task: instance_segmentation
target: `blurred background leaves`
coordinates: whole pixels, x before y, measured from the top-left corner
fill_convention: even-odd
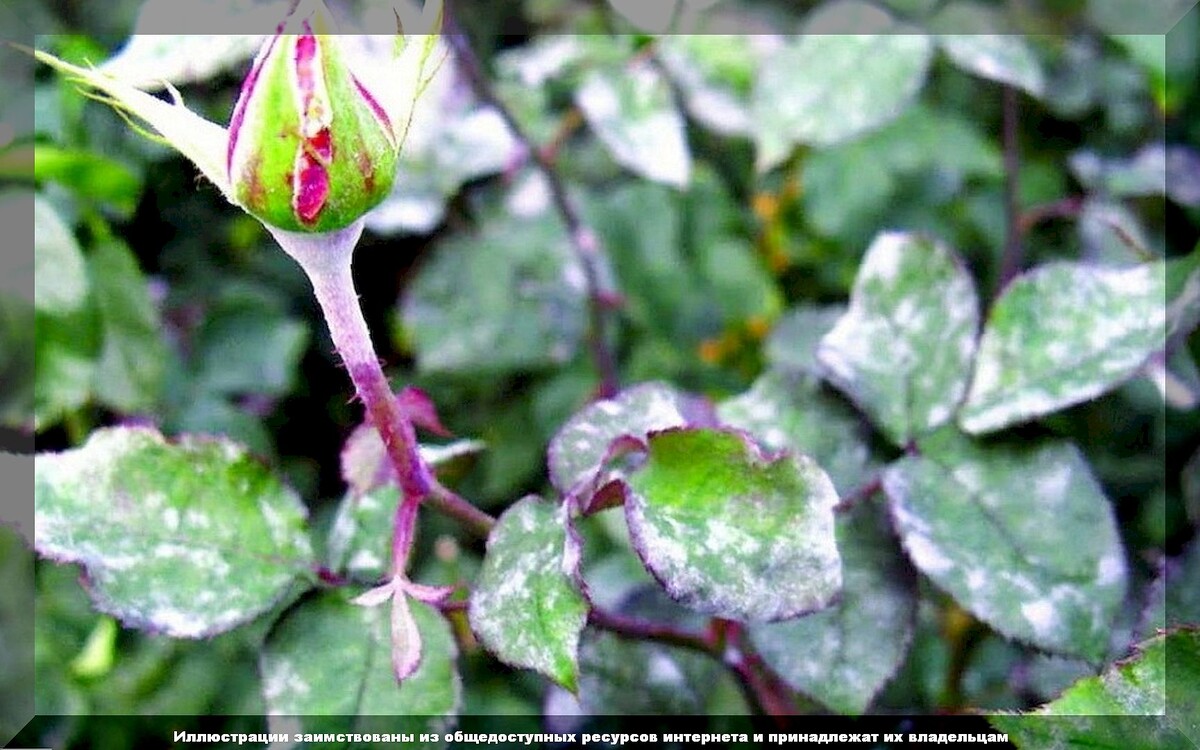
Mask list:
[[[1007,236],[1018,230],[1029,266],[1060,258],[1118,265],[1194,253],[1200,226],[1200,76],[1200,15],[1193,11],[1166,35],[1127,34],[1118,8],[1100,2],[1056,4],[1053,16],[998,18],[974,4],[895,0],[886,3],[678,2],[657,16],[638,3],[573,0],[509,0],[461,12],[498,94],[552,161],[609,255],[607,286],[618,303],[612,338],[625,384],[661,379],[719,401],[745,392],[768,367],[806,371],[820,305],[844,302],[869,241],[882,229],[926,230],[960,250],[985,300],[995,298]],[[6,282],[0,301],[0,425],[50,451],[76,446],[102,425],[147,421],[166,432],[226,434],[281,472],[309,505],[318,525],[329,523],[344,492],[337,457],[359,414],[302,276],[253,221],[237,214],[172,151],[131,133],[121,119],[44,70],[0,100],[0,122],[23,107],[35,113],[34,129],[0,140],[0,201],[33,215],[38,225],[30,297]],[[397,385],[411,382],[429,391],[450,431],[488,446],[455,480],[459,493],[497,512],[527,493],[547,488],[545,448],[558,427],[593,397],[598,383],[587,358],[585,289],[544,183],[495,112],[479,105],[448,60],[413,124],[395,193],[369,218],[369,232],[356,257],[356,277],[377,347]],[[38,713],[256,713],[262,710],[254,657],[265,633],[238,631],[204,642],[178,642],[124,630],[91,609],[73,568],[37,562],[36,696]],[[1191,548],[1200,516],[1197,411],[1170,407],[1149,379],[1140,379],[1018,431],[1068,437],[1080,445],[1114,505],[1135,580],[1121,627],[1133,631],[1159,571]],[[1054,696],[1087,667],[1043,657],[974,628],[938,593],[923,590],[910,654],[873,706],[919,713],[955,705],[1016,708]],[[154,21],[155,4],[12,1],[0,9],[38,32],[37,46],[69,59],[151,67],[180,86],[189,103],[216,121],[226,121],[253,44],[123,46],[131,30]],[[462,658],[465,712],[540,712],[543,686],[530,676],[503,673],[476,648]],[[417,558],[448,583],[471,576],[482,548],[441,519],[430,518]],[[1018,88],[1016,216],[1007,218],[1002,102],[1005,84]],[[810,25],[837,32],[839,24],[886,35],[900,23],[930,36],[880,36],[857,44],[835,36],[789,37]],[[1163,365],[1164,372],[1197,391],[1194,336]],[[45,743],[95,742],[82,715],[51,728]],[[718,692],[648,703],[688,710],[735,705]],[[982,42],[968,34],[1000,25],[1052,33]],[[588,631],[584,661],[630,649]],[[704,669],[672,653],[640,654],[699,676]],[[332,3],[344,19],[362,18],[377,2]],[[731,30],[755,36],[655,36],[662,32]],[[621,707],[620,693],[597,687],[586,700]],[[600,550],[622,550],[622,540],[599,530]]]

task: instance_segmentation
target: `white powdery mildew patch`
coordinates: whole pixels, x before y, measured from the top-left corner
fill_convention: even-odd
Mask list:
[[[663,687],[688,688],[688,679],[675,659],[663,651],[655,649],[651,652],[649,661],[646,666],[646,677],[648,683]]]
[[[186,637],[197,638],[211,632],[211,623],[198,617],[194,611],[188,611],[166,606],[162,606],[148,610],[144,616],[145,620],[153,626],[174,637]]]
[[[354,572],[377,572],[383,570],[385,564],[383,559],[373,551],[368,549],[363,548],[355,551],[346,565],[348,570]]]
[[[173,507],[169,507],[163,511],[162,518],[163,528],[169,532],[174,532],[178,530],[181,519],[179,509]]]
[[[1034,479],[1034,488],[1036,493],[1046,505],[1059,505],[1063,503],[1072,482],[1074,470],[1071,464],[1064,462],[1060,462],[1047,466],[1043,466]]]
[[[1056,638],[1061,625],[1054,603],[1044,599],[1040,599],[1031,602],[1027,602],[1021,605],[1021,613],[1030,626],[1037,637],[1042,640],[1051,640]]]
[[[298,522],[302,516],[302,507],[294,496],[288,491],[284,490],[281,496],[261,498],[258,505],[272,542],[275,547],[293,549],[297,547],[307,553],[307,536],[302,533]]]
[[[859,272],[860,277],[878,279],[885,282],[894,281],[902,270],[904,250],[910,239],[909,235],[902,232],[883,232],[873,241],[866,254]]]
[[[291,659],[276,653],[264,658],[265,663],[263,671],[263,693],[270,715],[283,715],[295,713],[301,699],[311,692],[312,687]]]
[[[1124,558],[1119,549],[1113,548],[1097,562],[1096,580],[1097,584],[1104,587],[1115,586],[1124,586],[1127,574],[1127,566]]]
[[[911,558],[916,566],[928,575],[935,576],[947,573],[955,568],[955,562],[945,554],[938,544],[925,535],[909,532],[903,538],[904,544]]]

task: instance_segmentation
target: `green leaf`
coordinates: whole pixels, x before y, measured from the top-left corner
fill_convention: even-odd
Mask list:
[[[4,388],[0,392],[0,425],[29,430],[34,418],[37,369],[36,352],[40,340],[37,335],[36,326],[37,314],[32,303],[24,299],[0,293],[0,382],[4,382]]]
[[[811,458],[786,453],[774,458],[763,457],[741,434],[705,429],[672,429],[649,434],[645,465],[628,480],[632,493],[625,505],[631,539],[644,564],[672,598],[699,611],[739,620],[778,620],[828,607],[840,591],[842,582],[841,564],[834,538],[833,508],[838,497],[830,479]]]
[[[485,558],[471,595],[468,613],[471,628],[486,648],[502,661],[513,666],[537,670],[572,692],[577,689],[579,639],[588,617],[588,605],[577,585],[578,549],[568,541],[566,505],[554,505],[530,495],[506,510],[489,536]]]
[[[886,470],[883,482],[896,528],[908,554],[919,569],[963,607],[1001,633],[1052,652],[1100,660],[1107,652],[1112,623],[1126,590],[1126,562],[1113,511],[1079,450],[1067,443],[1053,441],[981,446],[948,427],[919,443],[920,455],[903,457]]]
[[[478,235],[457,237],[442,245],[417,275],[403,303],[403,319],[411,337],[419,368],[425,372],[503,372],[564,363],[574,355],[584,331],[585,297],[582,274],[569,249],[563,229],[555,217],[545,217],[536,221],[502,217],[486,223]]]
[[[1166,319],[1166,264],[1155,262],[1124,268],[1095,267],[1076,263],[1059,262],[1044,265],[1014,280],[994,305],[979,344],[973,381],[958,420],[964,430],[974,434],[990,432],[1044,415],[1099,396],[1136,374],[1149,356],[1164,346]]]
[[[849,311],[821,341],[816,356],[830,381],[849,396],[893,443],[901,446],[949,421],[965,392],[978,324],[978,300],[973,281],[957,254],[944,245],[911,234],[887,233],[878,236],[867,251],[853,288]]]
[[[756,625],[749,630],[756,649],[791,686],[843,714],[863,714],[881,687],[891,678],[904,659],[914,632],[917,605],[915,577],[903,558],[884,520],[870,505],[863,504],[851,514],[837,519],[838,546],[843,558],[844,589],[840,602],[830,609],[785,622]]]
[[[37,313],[35,317],[34,358],[35,373],[34,384],[34,427],[40,431],[55,423],[67,414],[87,404],[92,395],[100,346],[100,323],[93,307],[89,305],[74,313],[63,315],[52,315]]]
[[[96,431],[82,447],[65,452],[39,454],[35,460],[35,493],[38,552],[54,559],[82,564],[86,568],[97,607],[129,625],[178,637],[206,637],[242,624],[271,608],[312,564],[304,506],[295,495],[237,445],[218,439],[208,440],[186,437],[172,444],[150,429],[110,428]]]
[[[765,59],[755,85],[752,102],[754,138],[758,150],[757,163],[758,171],[767,171],[783,162],[795,144],[823,147],[853,139],[894,119],[912,102],[923,85],[933,52],[932,40],[895,21],[883,11],[853,0],[824,5],[808,20],[802,33]],[[878,31],[883,33],[828,33],[836,27],[849,24],[862,31]]]
[[[88,279],[83,254],[71,230],[59,215],[52,204],[40,195],[35,195],[33,206],[35,307],[39,312],[60,313],[77,312],[85,303],[88,292]]]
[[[346,495],[339,506],[329,533],[328,546],[328,565],[332,571],[368,580],[384,577],[389,568],[391,549],[391,527],[400,495],[399,489],[393,484],[375,487],[360,494],[352,492]]]
[[[618,69],[596,69],[590,72],[576,92],[575,101],[592,129],[617,162],[646,179],[679,187],[687,186],[691,173],[691,157],[687,144],[684,120],[676,108],[668,82],[654,65],[644,60]]]
[[[897,205],[915,180],[928,180],[955,194],[968,187],[970,178],[985,180],[998,179],[1003,173],[1002,155],[996,143],[981,130],[979,123],[948,107],[935,108],[917,103],[890,123],[859,139],[811,153],[804,162],[804,189],[802,199],[805,215],[819,232],[852,244],[869,241],[877,226],[896,223],[895,213]]]
[[[786,449],[811,456],[828,474],[841,495],[848,494],[867,480],[872,459],[867,430],[856,413],[812,378],[769,371],[756,381],[749,391],[721,403],[716,410],[721,423],[750,432],[765,449],[776,451]]]
[[[1129,658],[1118,662],[1099,675],[1082,679],[1069,688],[1057,699],[1029,714],[992,716],[989,720],[1020,748],[1109,748],[1125,750],[1191,750],[1200,739],[1200,630],[1188,628],[1156,636],[1137,645]]]
[[[159,314],[150,296],[146,281],[131,251],[122,242],[110,239],[99,243],[88,260],[91,282],[103,330],[103,342],[97,367],[94,389],[98,400],[122,412],[129,413],[151,409],[157,403],[163,384],[167,351],[161,335],[162,327]]]
[[[140,175],[121,162],[90,151],[64,148],[39,142],[35,147],[34,176],[39,183],[55,182],[68,188],[80,198],[104,202],[112,206],[123,216],[131,216],[136,208],[143,187]]]
[[[362,716],[405,717],[406,732],[440,732],[450,727],[461,703],[461,685],[456,666],[457,651],[450,627],[438,612],[425,604],[409,601],[423,644],[423,658],[416,672],[398,686],[388,656],[391,647],[389,607],[365,607],[350,603],[347,591],[337,591],[312,596],[286,613],[268,636],[260,660],[264,696],[269,713],[288,716],[303,716],[305,730],[359,728]]]
[[[1167,290],[1166,333],[1169,338],[1185,337],[1191,334],[1200,322],[1200,244],[1188,255],[1181,258],[1174,258],[1166,261]]]
[[[287,314],[276,300],[268,295],[240,290],[224,290],[207,312],[203,325],[197,333],[194,343],[195,381],[211,393],[230,394],[261,394],[269,396],[283,396],[292,390],[301,358],[309,341],[308,328],[304,322]]]
[[[555,488],[564,496],[585,486],[595,491],[604,484],[599,479],[613,441],[623,436],[644,439],[649,432],[686,424],[684,396],[670,386],[662,383],[643,383],[624,390],[614,398],[590,404],[566,422],[550,441],[548,456],[550,479]]]

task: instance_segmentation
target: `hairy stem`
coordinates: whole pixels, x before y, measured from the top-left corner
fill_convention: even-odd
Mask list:
[[[431,472],[420,456],[414,426],[399,407],[374,349],[353,282],[351,267],[352,254],[362,231],[362,220],[345,229],[324,235],[305,235],[275,230],[271,231],[283,249],[299,263],[309,279],[336,348],[352,380],[357,396],[364,406],[368,420],[380,435],[388,457],[395,470],[402,493],[394,519],[391,570],[393,576],[403,575],[413,546],[419,507],[436,485]],[[491,525],[478,518],[479,511],[469,512],[459,506],[471,507],[455,495],[451,501],[441,492],[436,494],[442,507],[453,505],[456,513],[466,517],[471,528]]]
[[[515,117],[494,92],[468,39],[451,14],[445,16],[446,39],[457,59],[460,69],[477,98],[484,104],[495,109],[520,143],[548,185],[552,201],[568,232],[571,246],[582,268],[589,300],[589,319],[588,345],[600,382],[598,397],[608,398],[616,394],[620,388],[615,359],[608,342],[608,313],[616,304],[614,297],[603,289],[603,269],[607,264],[598,237],[584,221],[568,197],[565,184],[553,164],[554,153],[538,147],[523,130]]]

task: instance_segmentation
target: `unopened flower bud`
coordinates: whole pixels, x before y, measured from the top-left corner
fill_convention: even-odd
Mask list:
[[[260,220],[279,229],[304,232],[328,232],[346,227],[375,206],[389,193],[394,179],[399,147],[385,108],[350,71],[336,36],[321,32],[329,30],[327,11],[320,2],[302,2],[298,10],[261,49],[243,85],[231,119],[226,166],[236,202]]]

